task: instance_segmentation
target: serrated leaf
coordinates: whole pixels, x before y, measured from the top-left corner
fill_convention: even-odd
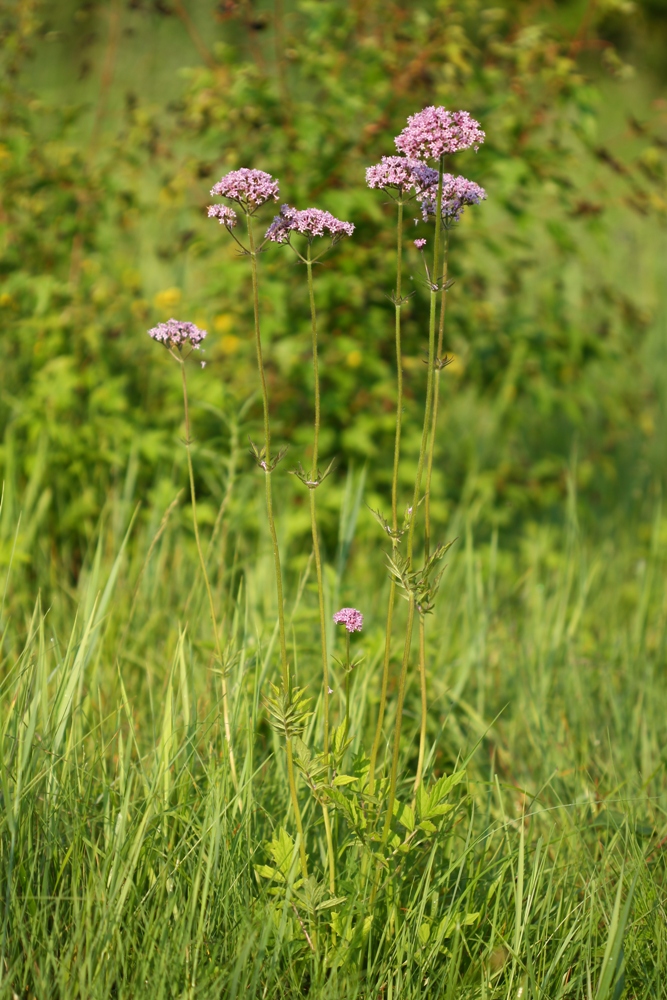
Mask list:
[[[442,801],[456,785],[462,781],[466,773],[463,769],[448,776],[444,776],[437,781],[429,793],[429,800],[426,812],[430,813],[432,809],[439,805]]]
[[[268,846],[269,852],[276,866],[286,878],[294,856],[295,845],[293,840],[284,828],[281,827]]]
[[[415,828],[415,818],[414,811],[411,806],[401,803],[396,799],[394,806],[394,814],[398,822],[406,829],[410,832],[413,832]]]
[[[317,912],[323,911],[334,907],[347,901],[347,897],[333,897],[320,903],[316,908]]]
[[[333,780],[333,786],[338,787],[349,785],[357,780],[354,776],[342,774],[343,775],[337,775]]]
[[[435,825],[428,819],[424,819],[418,824],[418,829],[423,831],[430,836],[435,833],[437,829]]]
[[[285,878],[280,871],[267,865],[255,865],[254,868],[257,874],[264,878],[275,879],[285,882]]]
[[[447,803],[436,806],[429,811],[429,817],[433,818],[434,817],[444,816],[450,812],[455,808],[454,804],[450,803]]]

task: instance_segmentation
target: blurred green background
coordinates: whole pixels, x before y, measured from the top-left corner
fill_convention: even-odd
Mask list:
[[[441,527],[461,502],[482,534],[497,526],[509,538],[519,524],[562,519],[568,477],[577,485],[581,516],[607,533],[629,516],[650,526],[667,467],[667,100],[665,96],[667,1],[540,2],[300,0],[269,3],[203,0],[113,0],[48,4],[31,0],[1,0],[0,286],[3,358],[0,368],[0,474],[5,484],[0,559],[23,561],[40,582],[56,551],[74,580],[111,498],[144,500],[144,509],[164,509],[186,479],[177,366],[146,337],[146,328],[173,315],[208,327],[207,369],[191,371],[202,522],[212,523],[225,489],[230,433],[243,443],[259,424],[247,269],[223,229],[205,218],[210,186],[227,170],[245,165],[269,170],[281,180],[281,198],[301,206],[318,205],[354,222],[357,231],[319,269],[316,292],[322,316],[324,458],[337,455],[339,472],[320,493],[330,551],[347,467],[366,465],[367,502],[386,507],[393,433],[393,213],[382,194],[365,189],[364,168],[390,152],[407,115],[432,102],[470,110],[488,132],[480,153],[462,153],[454,166],[488,189],[488,202],[467,212],[452,239],[447,348],[457,361],[444,372],[433,515]],[[262,259],[262,307],[277,441],[290,443],[290,455],[279,471],[284,533],[309,548],[304,494],[286,470],[307,457],[311,428],[308,316],[304,274],[276,247]],[[406,421],[404,479],[407,494],[414,469],[424,388],[427,296],[417,255],[407,241],[406,273],[415,293],[405,314]],[[254,486],[249,475],[233,501],[241,513]]]

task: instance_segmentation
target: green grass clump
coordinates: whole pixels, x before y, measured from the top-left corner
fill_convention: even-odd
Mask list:
[[[150,531],[136,521],[122,542],[128,507],[117,500],[74,589],[59,587],[37,599],[32,615],[23,615],[22,565],[14,565],[5,596],[1,707],[2,997],[559,997],[658,997],[665,994],[665,888],[664,662],[667,646],[666,523],[658,511],[650,537],[588,542],[579,532],[572,504],[565,529],[527,528],[517,547],[475,541],[471,523],[462,517],[429,632],[428,788],[452,775],[442,806],[418,828],[429,807],[418,799],[414,821],[410,809],[419,727],[419,684],[413,676],[406,698],[395,840],[374,890],[373,868],[364,870],[351,816],[336,810],[337,897],[331,901],[321,881],[301,881],[290,808],[283,741],[269,727],[266,700],[277,638],[270,572],[263,545],[220,568],[219,545],[209,547],[209,570],[222,614],[239,792],[234,790],[224,736],[211,626],[192,539],[179,522],[178,507],[149,515]],[[369,553],[363,517],[346,574],[327,568],[328,590],[365,604],[366,626],[356,645],[364,658],[353,674],[350,775],[358,747],[373,738],[383,644],[384,573]],[[288,583],[288,625],[299,683],[307,692],[320,690],[312,561],[295,561]],[[327,861],[322,816],[302,777],[298,785],[309,855],[316,871]],[[343,679],[334,659],[332,713],[336,722]],[[342,549],[354,526],[342,519]]]

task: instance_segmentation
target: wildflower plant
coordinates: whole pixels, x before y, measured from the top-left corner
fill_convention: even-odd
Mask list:
[[[187,389],[186,362],[194,351],[199,351],[208,331],[201,329],[191,322],[171,319],[148,330],[149,336],[158,343],[162,344],[181,367],[185,430],[185,443],[187,458],[194,534],[200,566],[207,594],[212,625],[215,652],[222,679],[222,701],[225,736],[229,755],[230,770],[236,787],[238,783],[231,733],[228,690],[220,633],[214,599],[204,554],[201,543],[197,518],[196,497],[192,457],[189,402]]]
[[[473,181],[445,172],[445,157],[483,142],[485,134],[469,113],[430,107],[411,117],[395,142],[400,155],[388,155],[366,170],[367,187],[385,193],[396,207],[396,278],[393,293],[397,384],[390,517],[373,512],[391,544],[387,559],[390,583],[383,645],[379,704],[369,756],[362,747],[351,757],[350,748],[361,734],[351,734],[351,675],[360,658],[351,659],[351,635],[363,632],[363,612],[347,606],[333,614],[334,623],[344,627],[345,657],[340,663],[345,675],[344,714],[332,730],[330,714],[330,679],[324,577],[315,492],[333,471],[333,460],[320,469],[321,403],[318,325],[313,269],[333,247],[354,234],[355,226],[318,207],[299,209],[285,202],[258,238],[256,216],[264,206],[279,199],[279,183],[265,171],[243,168],[227,173],[213,187],[210,194],[225,200],[208,207],[208,217],[219,222],[235,242],[241,257],[250,259],[256,358],[262,401],[264,437],[261,447],[251,442],[253,457],[264,475],[266,507],[275,570],[281,682],[272,684],[265,705],[272,725],[286,746],[288,784],[296,834],[294,841],[283,827],[268,849],[275,866],[258,866],[259,876],[274,879],[273,892],[286,892],[289,865],[298,855],[301,872],[291,906],[303,906],[304,930],[312,946],[317,934],[318,913],[341,902],[336,895],[336,868],[344,849],[352,847],[359,853],[362,875],[373,902],[395,853],[411,849],[436,832],[435,819],[449,813],[445,797],[461,778],[453,777],[426,793],[423,789],[427,714],[425,618],[433,609],[449,543],[432,545],[429,501],[436,431],[439,376],[450,361],[443,356],[449,234],[467,206],[480,204],[487,193]],[[306,691],[296,686],[288,660],[281,560],[274,515],[273,475],[286,449],[273,450],[260,320],[259,257],[272,247],[287,247],[305,268],[309,299],[314,403],[311,461],[298,463],[293,473],[308,490],[312,543],[317,582],[322,688],[314,711]],[[403,397],[401,313],[409,297],[403,294],[404,210],[412,201],[418,204],[423,222],[433,226],[432,236],[412,241],[422,257],[430,300],[425,405],[415,484],[401,519],[399,490]],[[418,664],[421,698],[420,740],[412,806],[396,801],[403,714],[415,620],[419,623]],[[215,609],[197,529],[185,368],[186,360],[207,335],[192,324],[171,320],[150,331],[151,336],[166,347],[182,368],[187,448],[195,534],[208,595],[218,658],[223,661]],[[316,873],[311,873],[297,778],[304,782],[318,804],[324,825],[329,902],[324,902]],[[405,597],[408,607],[398,684],[393,738],[387,763],[380,762],[388,695],[396,593]],[[416,525],[423,515],[424,558],[416,559]],[[223,687],[225,730],[233,763],[226,691]],[[333,913],[331,927],[335,937],[338,917]],[[426,250],[432,248],[432,264],[426,263]],[[408,832],[402,842],[396,823]],[[312,744],[321,731],[321,749]],[[342,828],[348,831],[346,842],[339,839]]]
[[[329,212],[314,207],[299,211],[285,203],[265,233],[265,239],[274,243],[288,245],[306,267],[310,309],[314,396],[314,423],[313,446],[310,472],[306,473],[300,464],[294,473],[308,489],[312,539],[317,581],[323,687],[323,760],[328,763],[330,710],[329,662],[327,647],[323,574],[316,509],[315,491],[333,470],[333,459],[323,472],[318,465],[321,416],[317,317],[313,280],[313,264],[318,262],[328,250],[346,236],[353,236],[354,225],[336,218]],[[322,807],[329,861],[329,880],[331,892],[335,893],[335,859],[329,815],[326,803],[322,801]],[[293,236],[305,237],[305,255],[293,240]],[[313,256],[315,241],[325,238],[329,241]]]
[[[233,232],[233,226],[224,224],[239,246],[242,254],[250,258],[251,267],[255,346],[263,409],[264,442],[261,448],[251,442],[254,459],[264,473],[267,516],[272,544],[276,586],[283,699],[289,704],[292,688],[287,652],[282,572],[273,505],[272,473],[284,455],[284,449],[272,454],[268,389],[263,358],[260,321],[258,267],[258,256],[264,244],[257,245],[253,224],[253,217],[261,206],[271,200],[277,201],[279,197],[279,183],[269,174],[260,170],[242,168],[225,174],[211,189],[211,195],[225,198],[238,204],[245,217],[248,244],[246,247]],[[308,868],[302,821],[297,792],[293,760],[292,737],[286,734],[287,769],[290,793],[299,839],[299,848],[302,876],[308,878]],[[221,210],[227,206],[211,206],[207,214],[213,218],[230,217]]]

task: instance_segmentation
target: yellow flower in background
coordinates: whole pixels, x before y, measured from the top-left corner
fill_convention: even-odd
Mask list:
[[[213,321],[213,329],[218,333],[225,334],[229,332],[232,326],[233,318],[230,313],[223,313],[216,316]]]
[[[155,296],[153,302],[154,307],[161,312],[167,313],[171,311],[180,303],[182,296],[181,289],[172,287],[159,292]]]
[[[231,334],[222,337],[220,344],[221,349],[224,353],[231,354],[235,353],[238,351],[241,341],[237,336]]]
[[[362,361],[362,355],[360,351],[355,349],[348,353],[347,358],[347,366],[354,368],[359,367]]]
[[[452,374],[457,375],[463,374],[465,367],[460,355],[452,354],[447,355],[451,360],[447,366],[446,370]]]

